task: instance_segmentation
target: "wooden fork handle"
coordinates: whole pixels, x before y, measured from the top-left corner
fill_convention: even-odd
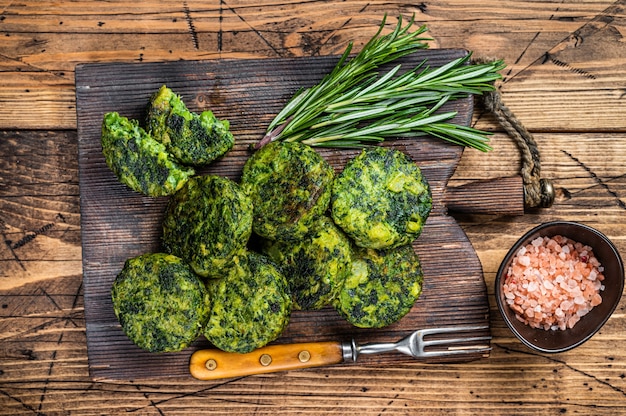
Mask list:
[[[259,374],[306,368],[337,364],[344,361],[342,344],[338,342],[316,342],[310,343],[289,344],[266,346],[245,354],[225,352],[217,349],[205,349],[194,352],[190,359],[189,369],[192,376],[200,380],[209,380]]]

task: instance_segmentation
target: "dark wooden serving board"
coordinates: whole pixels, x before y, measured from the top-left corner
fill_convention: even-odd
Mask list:
[[[113,312],[110,297],[111,284],[127,258],[160,250],[160,223],[167,199],[143,197],[120,184],[106,165],[101,152],[100,137],[102,117],[106,112],[115,111],[130,118],[141,119],[150,95],[164,84],[180,94],[191,111],[213,110],[217,117],[229,120],[237,145],[227,156],[201,173],[219,174],[238,181],[243,164],[250,154],[249,147],[263,136],[266,127],[297,89],[317,83],[337,63],[337,56],[286,59],[186,61],[155,63],[104,64],[78,65],[76,77],[85,312],[90,374],[97,379],[138,379],[151,377],[188,375],[188,360],[194,350],[209,346],[204,337],[183,352],[168,354],[151,354],[138,349],[123,334]],[[425,281],[422,295],[408,315],[394,325],[379,330],[359,330],[349,325],[330,307],[319,311],[294,311],[288,329],[276,343],[356,339],[360,342],[393,341],[416,329],[461,324],[478,324],[488,326],[488,301],[481,265],[469,240],[453,218],[448,216],[445,198],[446,186],[460,159],[463,149],[432,138],[420,138],[385,142],[410,155],[422,169],[432,188],[434,207],[415,248],[422,260]],[[404,65],[414,65],[427,58],[430,66],[439,66],[467,53],[461,50],[427,50],[403,59]],[[387,366],[413,360],[399,353],[359,358],[362,365]],[[473,101],[470,97],[448,104],[446,108],[459,111],[454,122],[467,125],[471,120]],[[321,150],[322,155],[339,171],[358,151]],[[473,335],[488,335],[487,330],[476,331]],[[461,360],[471,360],[479,357],[470,355]]]

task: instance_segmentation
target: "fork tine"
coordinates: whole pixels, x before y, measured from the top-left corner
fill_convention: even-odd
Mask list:
[[[421,356],[425,358],[432,357],[438,358],[441,357],[452,356],[457,355],[474,353],[475,354],[482,354],[491,351],[492,347],[478,347],[474,348],[468,347],[463,348],[449,350],[431,351],[424,351]]]
[[[423,336],[435,334],[439,334],[455,332],[467,332],[471,331],[484,330],[488,329],[488,326],[484,325],[473,325],[468,326],[454,326],[434,328],[430,328],[419,330]]]
[[[454,346],[454,344],[467,343],[473,343],[487,341],[491,340],[492,336],[478,336],[460,337],[448,339],[444,339],[426,340],[425,337],[432,335],[437,335],[449,333],[460,333],[488,329],[488,326],[480,325],[478,326],[457,326],[434,328],[420,330],[418,334],[420,355],[423,357],[442,357],[456,355],[475,353],[488,353],[492,348],[488,345],[462,345]],[[447,346],[447,349],[433,349],[426,351],[426,347]]]
[[[442,345],[461,343],[468,342],[466,343],[481,341],[487,341],[493,339],[489,336],[483,336],[481,337],[472,337],[460,338],[448,339],[426,340],[422,341],[425,346]]]

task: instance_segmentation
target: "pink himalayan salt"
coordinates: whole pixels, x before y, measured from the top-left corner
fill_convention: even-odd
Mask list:
[[[604,280],[603,269],[590,247],[558,235],[553,237],[538,237],[518,250],[506,274],[503,290],[506,302],[515,313],[518,320],[532,327],[548,330],[564,330],[573,326],[594,307],[603,302],[600,293],[604,288],[602,281]]]

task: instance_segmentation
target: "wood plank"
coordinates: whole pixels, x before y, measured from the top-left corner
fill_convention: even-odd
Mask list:
[[[2,233],[0,248],[0,290],[70,275],[80,275],[82,271],[81,263],[79,196],[78,180],[77,143],[75,132],[51,132],[47,131],[27,132],[0,131],[0,182],[0,229]]]
[[[203,340],[182,353],[160,355],[158,362],[153,355],[139,350],[124,335],[113,313],[110,298],[111,283],[127,258],[160,250],[159,226],[167,199],[142,197],[119,184],[104,162],[100,144],[102,116],[106,111],[117,111],[130,118],[140,118],[151,94],[165,84],[181,95],[194,112],[208,106],[220,118],[228,118],[237,145],[226,157],[208,168],[207,173],[222,175],[238,181],[243,164],[250,154],[248,148],[262,137],[264,129],[297,89],[314,84],[332,69],[338,57],[275,60],[269,67],[266,60],[206,61],[126,65],[98,64],[79,67],[77,74],[81,214],[86,314],[90,367],[95,378],[136,378],[186,375],[188,371],[189,352],[207,343]],[[278,342],[306,342],[356,338],[362,343],[400,338],[418,328],[459,324],[488,325],[485,289],[480,266],[469,242],[454,220],[446,214],[442,193],[464,149],[434,139],[396,140],[387,144],[408,153],[419,165],[432,187],[434,206],[423,232],[415,246],[420,256],[426,280],[423,293],[410,314],[394,325],[378,330],[359,330],[346,323],[331,307],[316,311],[295,311],[288,327]],[[426,58],[434,68],[466,53],[456,50],[418,52],[403,61],[408,65],[416,65]],[[319,151],[339,171],[358,151],[327,150]],[[471,117],[471,97],[449,104],[458,113],[456,121],[467,125]],[[362,362],[377,363],[400,360],[405,362],[413,359],[391,355],[387,357],[363,357]],[[479,358],[475,355],[461,358],[465,360]]]
[[[601,332],[576,350],[556,355],[541,355],[528,350],[515,339],[498,314],[493,296],[493,278],[504,253],[517,237],[544,219],[586,220],[612,238],[621,252],[626,253],[623,225],[626,213],[617,200],[626,195],[625,168],[620,158],[626,148],[626,134],[536,134],[542,150],[544,170],[569,197],[559,198],[553,207],[517,217],[455,216],[468,236],[482,263],[488,294],[493,349],[489,359],[469,363],[440,365],[411,362],[377,366],[352,365],[250,377],[211,385],[185,377],[138,381],[92,381],[88,368],[80,253],[75,251],[69,260],[57,243],[46,244],[45,251],[33,244],[39,237],[22,248],[31,257],[39,255],[64,266],[61,275],[51,280],[43,268],[33,273],[32,283],[22,284],[11,275],[0,279],[14,284],[0,290],[0,406],[8,416],[34,413],[65,414],[180,413],[182,409],[191,414],[313,414],[394,413],[443,415],[455,411],[489,415],[516,414],[524,415],[581,413],[607,416],[624,413],[626,354],[623,350],[626,297]],[[0,217],[6,220],[0,230],[14,229],[23,235],[47,223],[48,217],[30,219],[14,214],[22,211],[43,212],[48,200],[55,205],[56,194],[65,192],[44,179],[70,167],[63,180],[78,187],[77,159],[60,156],[64,148],[68,155],[77,152],[76,132],[3,132],[0,150]],[[486,154],[467,150],[448,185],[459,185],[471,180],[516,174],[518,166],[517,150],[509,137],[498,134],[491,140],[495,150]],[[75,194],[65,214],[78,224],[79,196]],[[22,194],[38,195],[39,200],[12,197],[19,190],[24,183]],[[23,174],[12,176],[14,171],[34,172],[35,181]],[[60,151],[41,150],[40,142]],[[48,159],[35,155],[39,152],[54,155]],[[566,155],[575,154],[584,167]],[[618,195],[609,199],[610,191]]]
[[[74,93],[72,79],[75,65],[82,62],[152,62],[164,60],[307,56],[338,54],[353,40],[357,51],[376,30],[384,13],[389,12],[391,25],[399,13],[409,16],[416,12],[417,20],[429,25],[433,48],[463,48],[473,51],[476,57],[502,57],[508,65],[503,89],[505,100],[528,127],[534,130],[553,131],[624,129],[623,87],[626,82],[626,45],[621,41],[626,24],[620,13],[625,1],[564,2],[505,2],[490,0],[479,4],[460,0],[409,5],[396,1],[363,5],[357,2],[332,2],[321,8],[315,3],[292,2],[269,5],[239,1],[223,6],[215,2],[180,4],[143,3],[135,13],[127,13],[127,3],[115,1],[104,4],[90,2],[9,4],[4,8],[2,26],[5,35],[0,50],[4,82],[0,86],[0,101],[10,104],[0,107],[0,128],[76,128]],[[39,80],[61,76],[61,83]],[[492,122],[480,128],[495,128]],[[298,6],[298,17],[290,11]]]

